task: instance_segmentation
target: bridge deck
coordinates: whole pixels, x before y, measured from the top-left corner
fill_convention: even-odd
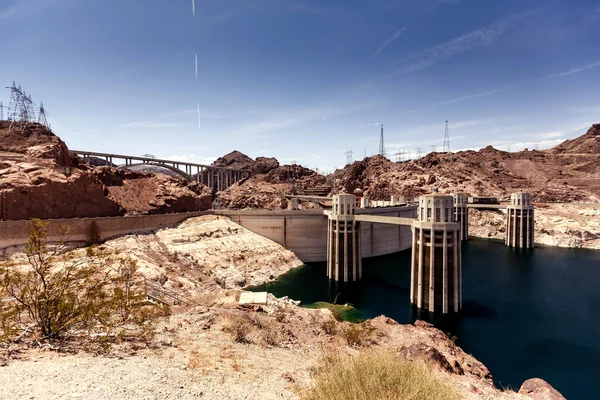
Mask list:
[[[216,167],[218,166],[200,164],[173,160],[145,157],[106,153],[77,150],[70,150],[71,152],[81,156],[92,156],[99,157],[141,161],[144,163],[159,164],[174,164],[211,169],[239,172],[250,173],[247,170],[235,169],[224,167]]]

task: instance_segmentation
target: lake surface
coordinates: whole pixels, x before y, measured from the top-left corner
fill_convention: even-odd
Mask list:
[[[357,309],[345,317],[349,319],[371,318],[383,314],[403,323],[411,323],[418,319],[428,320],[444,331],[457,336],[457,344],[483,362],[490,370],[498,386],[518,389],[524,380],[534,377],[545,379],[569,399],[583,399],[600,398],[600,251],[543,247],[527,250],[508,249],[503,243],[483,240],[472,240],[463,244],[463,311],[457,315],[443,317],[416,310],[409,302],[410,262],[410,250],[388,256],[363,260],[363,280],[359,283],[344,285],[329,281],[325,274],[325,263],[310,264],[293,270],[279,278],[277,282],[253,288],[260,291],[266,290],[278,297],[285,296],[301,301],[305,307],[320,301],[333,302],[337,296],[337,304],[352,303]]]

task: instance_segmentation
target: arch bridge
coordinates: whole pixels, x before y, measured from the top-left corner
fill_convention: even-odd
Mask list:
[[[108,165],[115,165],[114,160],[122,161],[117,164],[119,169],[127,169],[130,167],[141,165],[152,165],[162,167],[173,171],[189,181],[195,181],[203,184],[215,190],[223,190],[235,183],[250,176],[250,171],[186,162],[155,158],[140,156],[134,156],[78,150],[71,150],[72,153],[76,154],[89,162],[92,157],[104,158]]]

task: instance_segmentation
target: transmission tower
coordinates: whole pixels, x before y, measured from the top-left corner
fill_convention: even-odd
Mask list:
[[[379,154],[385,157],[385,153],[384,138],[383,128],[383,124],[381,124],[380,144],[379,149]]]
[[[417,158],[421,158],[422,154],[422,148],[420,147],[419,146],[416,150],[417,154]]]
[[[448,122],[446,119],[445,132],[444,137],[443,152],[446,153],[450,152],[449,133],[448,126]]]
[[[48,128],[49,128],[49,124],[48,123],[46,114],[45,109],[43,105],[43,102],[40,102],[39,112],[37,121],[41,124]]]
[[[432,145],[431,148],[431,152],[435,153],[436,151],[436,145]]]
[[[297,161],[295,160],[291,160],[290,164],[291,162],[291,165],[293,165],[297,164]]]
[[[395,156],[395,162],[403,161],[402,160],[401,154],[403,154],[399,151],[398,151],[394,154]]]
[[[36,122],[34,104],[30,95],[28,97],[23,89],[19,85],[18,88],[13,80],[13,84],[11,87],[7,87],[11,92],[7,116],[9,121]]]
[[[408,150],[407,153],[407,161],[411,159],[410,150]]]
[[[6,109],[8,110],[8,106],[4,106],[2,102],[0,100],[0,120],[4,120],[4,109]],[[8,118],[8,111],[7,112],[7,120]]]
[[[351,150],[347,150],[345,154],[346,154],[346,165],[352,164],[353,160],[353,158],[352,156],[354,152],[350,149]]]

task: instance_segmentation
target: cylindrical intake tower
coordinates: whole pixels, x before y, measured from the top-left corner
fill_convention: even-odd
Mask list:
[[[452,196],[437,194],[420,196],[417,220],[413,221],[413,239],[411,269],[411,285],[410,294],[411,302],[420,308],[435,312],[447,313],[459,311],[462,307],[462,283],[461,250],[459,235],[459,224],[454,221],[454,200]]]
[[[356,196],[351,194],[333,195],[332,210],[329,215],[328,224],[327,263],[327,275],[330,279],[347,282],[360,280],[362,276],[362,264],[360,240],[360,222],[354,220],[356,200]]]
[[[511,202],[507,209],[507,222],[505,244],[510,247],[523,248],[534,248],[534,210],[529,193],[518,192],[511,195]]]
[[[454,220],[460,225],[459,237],[461,241],[468,240],[468,234],[469,230],[468,219],[467,195],[463,193],[457,193],[453,195],[454,199]]]

